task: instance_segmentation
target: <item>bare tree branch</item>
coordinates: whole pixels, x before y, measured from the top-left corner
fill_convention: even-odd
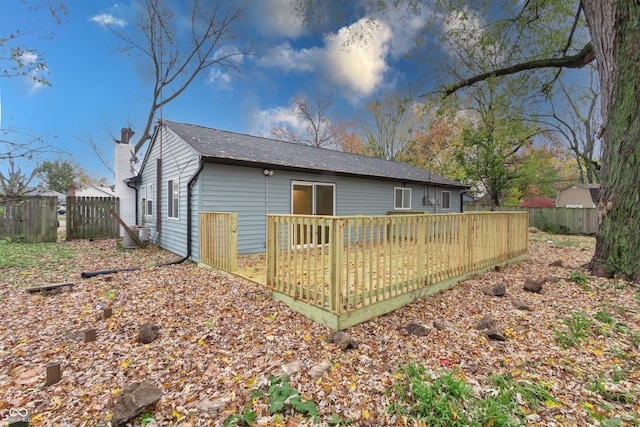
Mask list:
[[[490,78],[516,74],[524,71],[545,68],[580,68],[592,62],[595,58],[595,54],[591,42],[588,42],[580,52],[572,56],[566,56],[559,58],[548,58],[524,62],[477,75],[473,77],[466,79],[445,88],[443,98],[445,98],[459,90]]]
[[[243,18],[244,8],[231,1],[222,0],[210,1],[194,0],[189,16],[190,24],[190,32],[187,40],[181,37],[176,29],[177,23],[172,10],[160,0],[146,0],[143,10],[144,14],[137,24],[137,33],[130,36],[112,27],[107,26],[112,33],[125,43],[125,50],[135,50],[149,58],[154,70],[154,81],[150,105],[143,129],[135,146],[135,152],[139,151],[147,140],[151,139],[151,132],[157,112],[184,92],[198,76],[211,67],[218,66],[229,74],[238,74],[243,57],[252,53],[248,51],[225,50],[225,43],[238,37],[233,27]]]

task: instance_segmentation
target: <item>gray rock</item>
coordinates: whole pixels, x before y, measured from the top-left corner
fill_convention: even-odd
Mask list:
[[[298,373],[300,371],[301,367],[301,362],[298,360],[294,360],[290,362],[281,366],[284,373],[290,375],[294,375]]]
[[[329,360],[325,360],[321,362],[320,363],[313,366],[309,369],[309,374],[311,378],[316,379],[320,377],[331,368],[332,364]]]
[[[481,330],[494,328],[496,327],[496,323],[494,319],[489,315],[485,315],[482,319],[479,320],[476,326],[476,329]]]
[[[539,280],[525,279],[523,289],[530,292],[539,293],[541,292],[543,284],[547,281],[544,278]]]
[[[354,349],[358,348],[358,343],[347,334],[341,331],[335,331],[328,337],[328,341],[340,347],[344,351],[350,349]]]
[[[162,393],[161,389],[154,385],[149,383],[138,383],[137,382],[128,386],[122,391],[115,404],[113,415],[111,422],[114,427],[122,426],[145,411],[149,407],[155,404],[162,397]]]
[[[504,283],[500,282],[498,282],[492,287],[486,287],[482,289],[483,293],[484,293],[491,296],[498,296],[500,297],[505,295],[506,291],[506,287]]]
[[[427,336],[429,332],[429,329],[425,326],[416,322],[411,322],[406,326],[405,327],[406,331],[411,335],[422,336]]]
[[[446,329],[446,324],[443,322],[438,320],[434,320],[433,323],[433,327],[436,329],[441,331]]]
[[[489,328],[485,333],[485,337],[486,336],[491,339],[499,341],[506,341],[506,338],[503,333],[500,329],[496,327],[491,327],[493,328]]]
[[[517,300],[513,300],[512,303],[515,308],[519,310],[530,311],[532,310],[530,306],[530,305],[523,301],[519,300],[515,299]]]
[[[148,344],[152,342],[159,337],[159,327],[150,323],[146,323],[142,325],[139,331],[137,340],[141,343]]]

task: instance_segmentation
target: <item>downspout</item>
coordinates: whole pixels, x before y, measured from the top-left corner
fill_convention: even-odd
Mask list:
[[[138,196],[138,190],[137,186],[130,186],[131,182],[129,181],[125,181],[126,185],[130,188],[134,189],[135,193],[135,224],[138,225],[139,217],[139,210],[138,201],[139,203]]]
[[[196,181],[204,166],[204,163],[200,157],[200,164],[198,169],[190,179],[187,186],[187,252],[185,256],[177,260],[163,263],[157,263],[154,267],[158,267],[174,265],[182,263],[186,261],[191,257],[192,251],[192,234],[191,225],[192,221],[191,217],[192,213],[192,198],[191,191],[193,183]],[[128,271],[136,271],[141,269],[143,267],[130,267],[132,268],[127,268],[89,272],[81,272],[81,278],[88,278],[106,274],[111,274]]]

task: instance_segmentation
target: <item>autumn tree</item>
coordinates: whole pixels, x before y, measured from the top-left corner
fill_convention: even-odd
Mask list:
[[[292,106],[295,117],[295,123],[277,123],[271,130],[271,135],[277,139],[317,147],[325,147],[337,149],[347,145],[349,136],[347,123],[339,120],[331,115],[331,110],[333,102],[333,96],[331,92],[322,92],[314,89],[312,97],[298,96],[293,99]]]
[[[418,128],[422,115],[422,107],[413,101],[410,97],[396,93],[386,93],[382,98],[372,100],[367,106],[365,116],[359,119],[360,137],[364,143],[366,153],[372,156],[388,160],[397,160],[401,153],[411,142],[413,133]]]
[[[581,183],[597,183],[600,169],[600,120],[601,116],[599,108],[600,102],[596,79],[596,70],[594,65],[590,65],[590,86],[581,88],[576,82],[567,88],[561,79],[558,83],[560,91],[550,104],[551,112],[547,114],[541,114],[535,117],[539,123],[543,124],[562,138],[575,159],[579,174]]]
[[[544,145],[540,146],[529,145],[517,156],[513,159],[516,170],[515,176],[506,190],[503,201],[505,205],[521,205],[521,202],[526,199],[543,198],[550,198],[556,195],[558,182],[563,179],[561,176],[561,163],[564,156],[561,149]]]
[[[504,31],[510,30],[510,43],[516,48],[494,69],[477,74],[471,74],[455,81],[442,82],[443,95],[452,94],[488,79],[502,81],[521,72],[554,72],[539,88],[543,92],[554,90],[558,75],[563,70],[581,68],[595,60],[597,64],[601,97],[600,106],[602,117],[601,137],[602,153],[600,176],[599,227],[591,270],[593,274],[640,279],[640,264],[634,256],[640,252],[640,176],[637,172],[640,168],[640,103],[640,88],[637,83],[640,79],[640,3],[635,0],[612,0],[605,2],[598,0],[551,0],[515,2],[511,1],[491,2],[491,11],[481,14]],[[364,3],[379,13],[402,6],[413,14],[420,3],[412,1],[383,1],[371,0]],[[307,16],[312,16],[314,10],[322,10],[322,6],[317,1],[297,0],[298,9]],[[460,10],[471,7],[468,1],[436,0],[436,4]],[[425,37],[420,37],[416,46],[424,46]],[[435,14],[440,12],[429,3]],[[323,9],[319,14],[326,17],[327,13]]]
[[[464,119],[461,114],[452,111],[440,110],[428,115],[425,126],[419,127],[413,133],[412,139],[399,156],[397,160],[406,162],[415,166],[458,181],[465,181],[466,177],[463,170],[454,158],[455,152],[462,144],[462,133],[464,125]]]
[[[150,104],[142,132],[137,132],[139,138],[135,145],[135,152],[139,151],[147,140],[151,138],[151,131],[158,111],[183,93],[197,77],[215,67],[230,74],[239,74],[243,57],[250,53],[249,50],[240,51],[225,44],[237,38],[236,25],[242,20],[244,8],[232,0],[217,0],[213,1],[193,0],[186,1],[189,17],[177,16],[170,4],[164,0],[143,0],[141,4],[141,15],[132,33],[121,31],[105,22],[101,23],[106,27],[124,43],[122,50],[126,53],[138,53],[147,59],[153,70],[153,84]],[[184,23],[188,23],[188,31],[183,30]]]

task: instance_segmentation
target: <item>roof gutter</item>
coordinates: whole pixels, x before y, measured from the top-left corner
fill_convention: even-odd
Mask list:
[[[459,183],[444,183],[433,181],[426,181],[415,178],[401,177],[392,177],[381,175],[373,175],[375,174],[365,175],[356,173],[337,171],[330,171],[325,169],[315,168],[309,168],[290,166],[274,163],[260,162],[227,158],[205,156],[201,156],[204,162],[233,166],[239,166],[257,168],[264,168],[284,171],[325,175],[326,176],[337,176],[366,179],[372,179],[396,182],[401,182],[432,185],[456,188],[470,188],[470,185]]]

